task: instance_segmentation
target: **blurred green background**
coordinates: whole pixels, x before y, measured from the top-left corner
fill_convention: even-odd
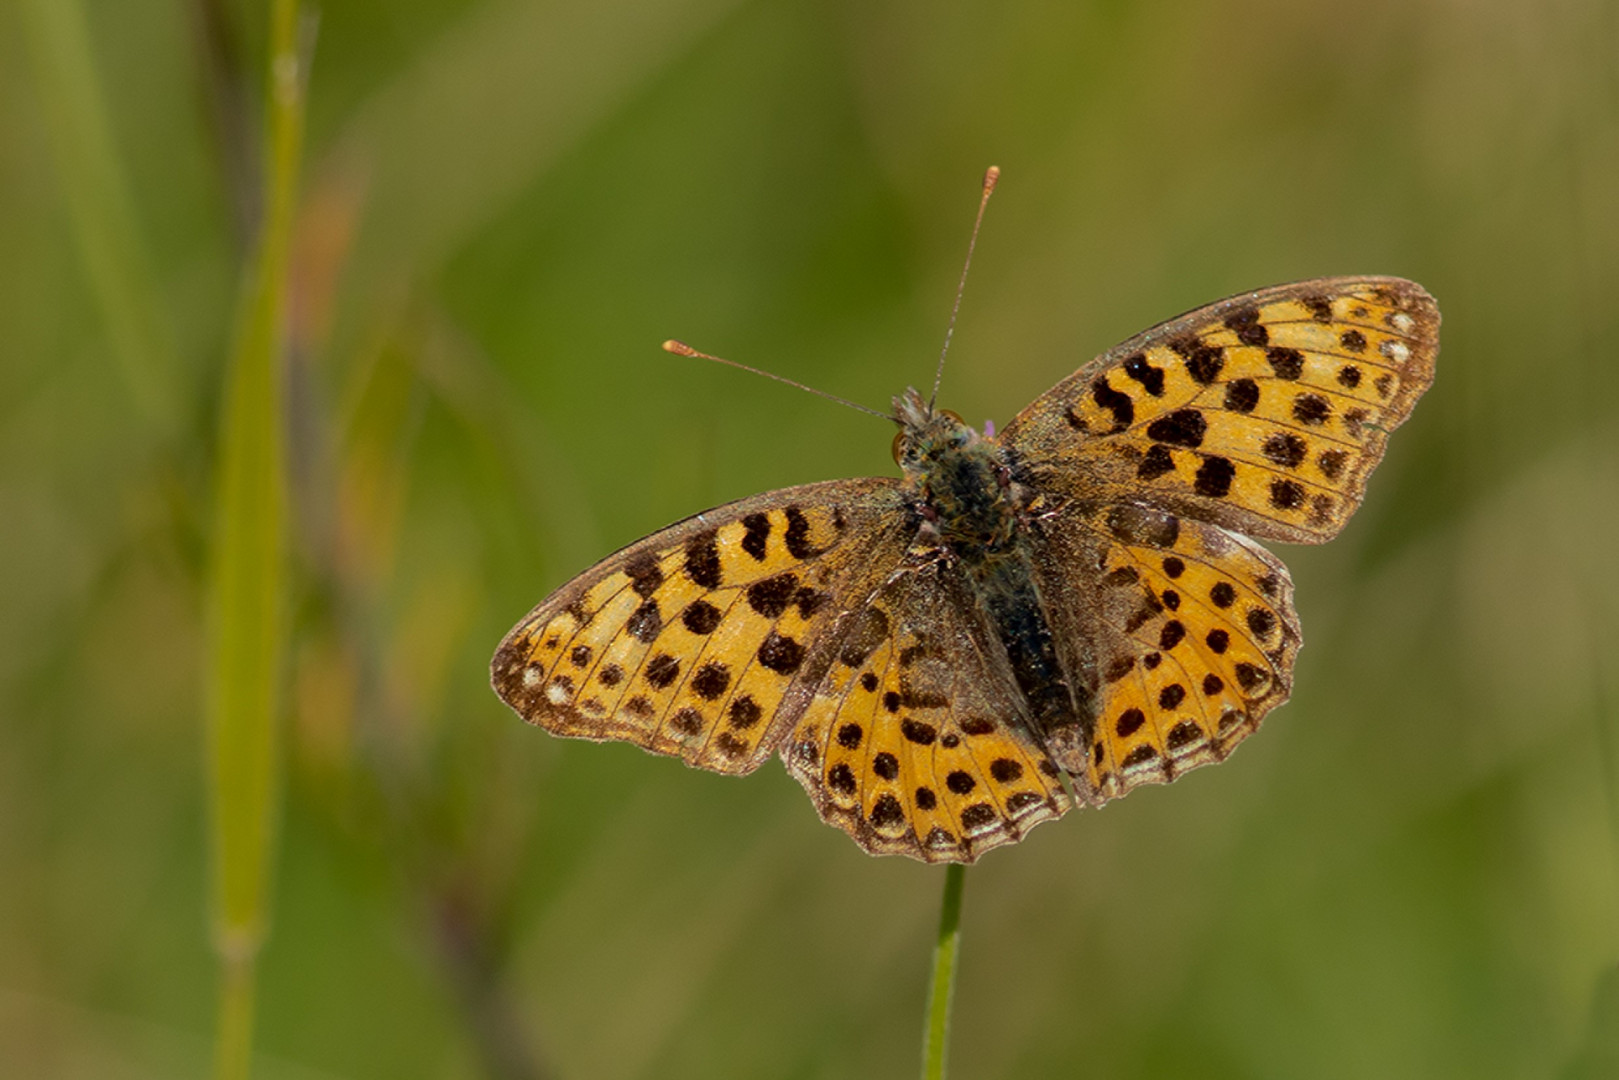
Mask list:
[[[1594,0],[869,3],[359,0],[322,5],[313,59],[287,370],[293,555],[284,781],[271,936],[261,963],[259,1077],[899,1077],[915,1072],[940,869],[866,857],[816,815],[778,764],[731,781],[621,747],[563,742],[524,727],[487,689],[486,662],[501,634],[541,596],[604,553],[700,507],[789,483],[892,471],[887,427],[822,400],[657,349],[671,335],[875,406],[931,375],[985,165],[1001,167],[940,400],[968,417],[1005,419],[1096,351],[1187,308],[1257,285],[1322,274],[1399,273],[1431,289],[1445,316],[1438,381],[1389,451],[1357,520],[1329,547],[1287,550],[1306,634],[1294,698],[1232,762],[1045,828],[969,871],[952,1071],[964,1077],[1594,1077],[1619,1075],[1619,411],[1619,6]],[[237,0],[18,0],[0,9],[0,1075],[23,1077],[168,1077],[208,1071],[214,1018],[203,739],[204,602],[223,373],[256,211],[266,12]]]

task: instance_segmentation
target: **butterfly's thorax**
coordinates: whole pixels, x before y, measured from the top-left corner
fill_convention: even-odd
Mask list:
[[[997,556],[1014,544],[1017,521],[1017,506],[1004,449],[992,439],[985,438],[949,414],[939,413],[920,429],[905,432],[906,456],[902,463],[931,533],[965,562],[974,563]]]
[[[1080,682],[1063,671],[1054,647],[1051,626],[1035,577],[1030,551],[1021,534],[1028,492],[1013,481],[1007,451],[997,440],[980,434],[951,413],[932,411],[913,390],[894,402],[904,427],[896,450],[923,521],[917,541],[956,561],[972,586],[1006,654],[1011,670],[1029,705],[1029,715],[1039,736],[1090,722],[1088,696],[1074,689]]]

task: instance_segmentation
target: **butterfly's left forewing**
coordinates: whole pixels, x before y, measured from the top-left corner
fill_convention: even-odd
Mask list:
[[[633,742],[654,753],[678,756],[694,766],[732,774],[748,773],[773,752],[797,718],[829,662],[841,616],[856,597],[864,598],[896,564],[904,550],[908,515],[895,480],[869,479],[827,482],[763,494],[709,511],[645,537],[575,578],[538,606],[507,635],[492,661],[492,682],[499,695],[525,719],[561,736]]]

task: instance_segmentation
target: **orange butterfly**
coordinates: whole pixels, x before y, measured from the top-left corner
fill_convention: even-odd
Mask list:
[[[524,618],[502,642],[491,666],[495,690],[525,719],[561,736],[623,740],[719,773],[746,774],[778,750],[826,819],[870,852],[965,863],[1079,803],[1094,805],[1226,757],[1288,694],[1300,635],[1287,568],[1255,540],[1319,543],[1334,537],[1357,507],[1391,430],[1404,421],[1433,378],[1440,318],[1431,296],[1409,280],[1369,277],[1312,279],[1242,294],[1191,312],[1120,344],[1037,398],[997,436],[979,433],[911,390],[894,401],[901,478],[844,479],[770,492],[707,511],[641,539],[567,583]]]

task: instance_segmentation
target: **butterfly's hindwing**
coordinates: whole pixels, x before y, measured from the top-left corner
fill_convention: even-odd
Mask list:
[[[1085,779],[1084,790],[1097,803],[1122,795],[1140,783],[1164,783],[1199,765],[1223,760],[1258,724],[1263,715],[1286,700],[1300,637],[1289,574],[1281,562],[1257,545],[1218,527],[1137,504],[1067,510],[1042,520],[1031,540],[1058,636],[1076,645],[1095,667],[1094,727],[1089,745],[1059,756],[1061,766]]]
[[[1389,431],[1403,422],[1433,376],[1440,316],[1430,296],[1412,282],[1391,278],[1327,278],[1258,290],[1199,309],[1124,342],[1038,398],[1007,427],[1001,439],[1016,456],[1028,483],[1043,491],[1085,498],[1148,502],[1258,538],[1313,543],[1335,536],[1362,499],[1366,478],[1381,458]]]
[[[578,576],[530,613],[504,640],[491,666],[495,689],[520,715],[558,735],[631,741],[652,752],[681,756],[688,764],[727,773],[747,773],[769,756],[803,707],[807,692],[825,668],[829,637],[852,592],[863,597],[903,553],[907,513],[895,481],[873,479],[822,483],[762,495],[709,511],[652,534]]]
[[[845,830],[869,852],[904,854],[927,861],[971,862],[985,850],[1019,840],[1033,825],[1060,816],[1068,807],[1055,766],[1029,732],[1027,708],[994,633],[958,566],[926,556],[901,569],[853,615],[839,651],[783,749],[783,757],[827,822]]]

